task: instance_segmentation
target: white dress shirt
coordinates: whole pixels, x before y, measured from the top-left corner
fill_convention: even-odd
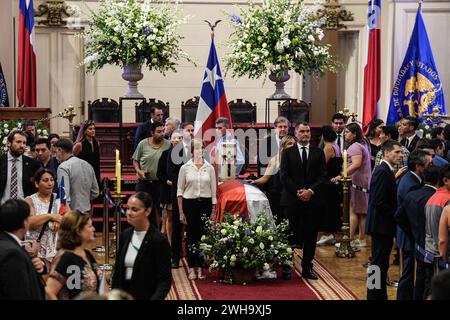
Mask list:
[[[385,162],[388,166],[393,173],[394,171],[394,167],[387,161],[383,159],[382,162]]]
[[[8,152],[7,157],[8,164],[7,165],[7,178],[5,187],[2,198],[1,199],[0,204],[2,204],[11,198],[10,196],[11,178],[11,169],[13,162],[14,159],[16,159],[10,152]],[[24,157],[21,156],[17,157],[16,166],[17,172],[17,195],[19,199],[23,199],[24,197],[23,187],[22,183],[23,165],[23,158]]]
[[[138,252],[139,249],[144,239],[147,232],[148,231],[133,231],[133,234],[126,253],[124,262],[125,264],[126,271],[125,272],[125,279],[129,281],[132,277],[134,265]]]
[[[300,153],[300,156],[303,162],[302,154],[303,150],[302,148],[305,147],[306,149],[307,158],[309,158],[309,149],[310,145],[309,143],[305,146],[303,146],[298,143],[297,142],[298,149]]]
[[[217,201],[216,196],[216,175],[213,166],[206,161],[199,170],[192,159],[181,167],[179,174],[178,183],[177,196],[181,196],[186,199],[212,198],[212,204],[216,204]]]
[[[9,235],[21,246],[22,246],[22,242],[15,234],[8,232],[4,231]]]

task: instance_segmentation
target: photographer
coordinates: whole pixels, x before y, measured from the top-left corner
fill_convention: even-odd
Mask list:
[[[37,257],[37,248],[36,243],[31,246],[30,255],[21,246],[23,245],[22,241],[29,228],[29,222],[30,208],[26,201],[10,199],[3,204],[0,208],[0,300],[43,300],[45,296],[44,288],[40,281],[38,273],[44,272],[44,264],[42,260]],[[31,254],[35,258],[30,258]]]

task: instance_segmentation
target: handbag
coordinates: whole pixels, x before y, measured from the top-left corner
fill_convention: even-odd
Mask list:
[[[48,222],[45,222],[41,229],[41,230],[37,239],[38,244],[39,243],[44,233],[47,228],[50,221],[46,221]],[[48,214],[51,214],[54,200],[54,195],[52,192],[49,205]]]

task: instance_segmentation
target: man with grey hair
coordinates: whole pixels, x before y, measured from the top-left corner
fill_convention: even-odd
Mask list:
[[[274,124],[274,132],[267,136],[259,142],[259,150],[257,159],[258,169],[258,173],[260,176],[264,175],[265,170],[271,158],[277,154],[280,148],[281,140],[288,134],[290,126],[290,122],[285,116],[280,116],[275,119]]]
[[[239,142],[232,133],[228,132],[229,126],[229,119],[222,117],[216,119],[215,123],[217,136],[217,141],[216,145],[217,151],[217,159],[216,159],[218,166],[218,174],[219,178],[222,177],[221,166],[222,162],[223,146],[226,143],[234,143],[236,146],[236,152],[235,175],[236,177],[240,174],[243,169],[245,165],[245,158],[243,153]]]
[[[181,121],[178,119],[172,117],[168,117],[165,121],[164,130],[164,138],[168,140],[170,140],[172,134],[175,130],[179,129]]]

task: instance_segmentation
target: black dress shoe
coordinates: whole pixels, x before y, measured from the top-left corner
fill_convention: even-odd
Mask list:
[[[318,280],[318,276],[316,275],[312,269],[308,269],[310,270],[304,270],[302,273],[302,277],[306,279],[313,280]]]
[[[282,274],[282,279],[285,280],[291,280],[292,277],[292,273],[290,269],[283,269]]]

